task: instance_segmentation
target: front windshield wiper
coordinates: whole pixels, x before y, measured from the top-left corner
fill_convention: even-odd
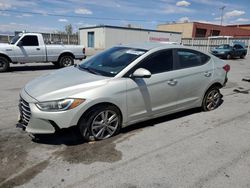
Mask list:
[[[84,70],[91,73],[99,75],[101,74],[88,67],[77,66],[80,68],[78,69]]]

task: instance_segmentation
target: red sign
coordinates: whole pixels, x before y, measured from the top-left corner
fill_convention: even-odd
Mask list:
[[[169,40],[169,38],[155,37],[150,37],[149,40],[151,41],[164,42],[168,42]]]

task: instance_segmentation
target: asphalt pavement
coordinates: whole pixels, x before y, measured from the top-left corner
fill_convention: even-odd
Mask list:
[[[193,109],[134,125],[122,130],[121,134],[104,141],[87,143],[83,142],[76,128],[67,129],[55,135],[44,135],[38,140],[33,140],[24,132],[16,127],[18,112],[19,91],[26,83],[34,78],[55,70],[53,64],[32,64],[12,65],[10,72],[0,74],[0,183],[0,187],[15,187],[36,188],[52,187],[56,188],[63,187],[101,187],[110,188],[114,187],[125,188],[155,187],[170,188],[222,187],[227,188],[250,187],[250,82],[242,81],[242,78],[250,79],[250,56],[245,59],[226,60],[231,66],[231,70],[228,76],[229,80],[227,86],[221,90],[223,95],[223,102],[219,108],[210,112],[202,112],[198,109]]]

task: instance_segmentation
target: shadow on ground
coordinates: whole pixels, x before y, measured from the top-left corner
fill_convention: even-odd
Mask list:
[[[48,70],[52,70],[57,69],[54,65],[50,65],[46,64],[42,65],[41,64],[37,65],[31,65],[25,64],[23,65],[17,65],[19,66],[12,65],[9,70],[9,72],[13,72],[26,71],[35,71]]]
[[[63,129],[54,134],[38,135],[36,135],[36,138],[32,140],[37,143],[43,144],[54,145],[64,145],[71,146],[83,144],[84,142],[77,126],[66,129]],[[119,135],[118,135],[114,138],[118,138],[125,134],[129,134],[135,131],[137,131],[141,129],[156,125],[157,124],[173,120],[179,118],[187,116],[192,114],[201,112],[200,108],[196,108],[188,110],[169,115],[158,118],[143,122],[132,125],[128,127],[122,129]]]

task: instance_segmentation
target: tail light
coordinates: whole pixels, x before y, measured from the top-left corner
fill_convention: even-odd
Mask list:
[[[85,54],[85,50],[86,51],[84,47],[82,50],[83,54]]]
[[[223,66],[223,69],[227,72],[231,71],[230,70],[230,65],[226,64],[227,65]]]

